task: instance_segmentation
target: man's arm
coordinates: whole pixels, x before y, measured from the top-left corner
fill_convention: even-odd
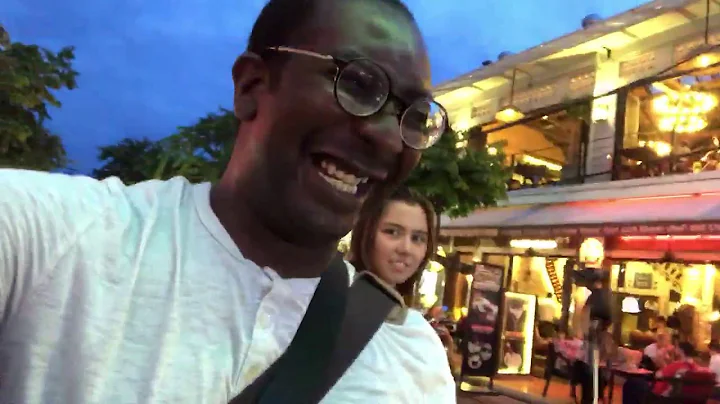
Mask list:
[[[92,223],[107,206],[108,185],[86,177],[76,177],[32,171],[0,169],[0,333],[3,325],[35,287],[42,282],[72,245],[80,233]]]

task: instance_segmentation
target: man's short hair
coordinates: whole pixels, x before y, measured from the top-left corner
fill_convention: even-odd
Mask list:
[[[269,0],[262,10],[253,27],[248,42],[247,50],[259,54],[263,53],[268,47],[290,45],[293,35],[311,18],[319,0]],[[414,23],[414,17],[402,0],[375,0],[392,6],[403,12]],[[334,0],[338,1],[358,1],[356,0]]]

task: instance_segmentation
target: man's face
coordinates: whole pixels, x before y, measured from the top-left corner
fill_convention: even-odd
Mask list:
[[[363,118],[351,116],[338,105],[333,92],[336,67],[332,61],[301,55],[285,54],[288,60],[273,79],[275,86],[256,94],[257,114],[252,121],[252,138],[250,150],[243,150],[251,174],[244,177],[242,187],[265,222],[288,241],[296,243],[326,243],[344,236],[351,229],[360,206],[369,192],[406,177],[419,159],[419,152],[408,148],[402,143],[397,106],[390,103],[376,115]],[[326,1],[314,12],[315,16],[287,46],[349,60],[359,57],[371,58],[388,72],[393,93],[409,102],[430,91],[430,73],[426,50],[416,29],[402,12],[375,0],[356,0],[342,2]],[[356,192],[327,179],[328,170],[340,176],[350,175],[362,179]]]

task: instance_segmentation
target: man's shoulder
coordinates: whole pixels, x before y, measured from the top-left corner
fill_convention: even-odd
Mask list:
[[[210,183],[194,184],[183,177],[174,177],[167,180],[150,180],[123,187],[123,193],[133,204],[142,206],[147,204],[154,205],[161,204],[159,205],[173,204],[181,200],[194,197],[194,192],[203,192],[209,195]]]
[[[42,222],[65,229],[80,229],[106,215],[137,215],[143,212],[177,203],[190,194],[193,187],[186,179],[179,177],[164,181],[153,180],[127,186],[118,178],[112,177],[101,180],[81,175],[71,175],[24,170],[0,169],[0,203],[4,208],[5,219],[17,221],[32,217]]]

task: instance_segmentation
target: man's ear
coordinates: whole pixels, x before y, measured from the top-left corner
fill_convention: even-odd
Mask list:
[[[260,93],[268,88],[269,74],[265,63],[260,56],[251,52],[245,52],[236,59],[232,69],[232,74],[234,85],[234,114],[239,121],[246,121],[254,119],[257,114],[258,105]]]

